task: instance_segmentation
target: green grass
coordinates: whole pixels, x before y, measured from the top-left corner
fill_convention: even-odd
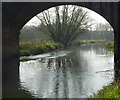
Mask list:
[[[93,97],[91,98],[119,98],[120,97],[119,93],[120,94],[119,88],[120,84],[120,82],[114,82],[114,83],[108,86],[104,86],[103,89],[99,90],[97,95],[96,95]]]
[[[52,41],[22,41],[19,43],[20,49],[19,50],[20,56],[26,56],[39,54],[44,53],[58,49],[58,48],[62,48],[62,45],[60,43],[56,43]]]
[[[114,51],[114,41],[108,41],[104,43],[105,47],[109,50]]]

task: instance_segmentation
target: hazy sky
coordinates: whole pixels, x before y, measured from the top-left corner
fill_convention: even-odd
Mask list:
[[[104,23],[102,24],[109,23],[105,20],[107,19],[105,19],[100,15],[93,11],[86,8],[82,8],[87,11],[88,11],[88,13],[91,19],[94,19],[94,22],[95,24],[100,23]],[[40,24],[40,22],[37,17],[33,17],[29,22],[27,22],[25,26],[29,26],[33,25],[36,26]],[[94,25],[92,27],[94,30],[96,26]],[[51,13],[53,10],[53,8],[50,8]],[[50,14],[53,16],[53,13]]]

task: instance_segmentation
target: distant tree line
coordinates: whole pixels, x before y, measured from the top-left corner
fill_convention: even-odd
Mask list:
[[[48,36],[37,29],[36,27],[32,26],[26,26],[22,28],[20,32],[20,41],[24,40],[28,41],[41,40],[41,41],[44,40],[50,40]]]
[[[76,38],[79,40],[114,40],[114,35],[113,31],[100,30],[96,30],[92,31],[84,30],[85,31]],[[20,32],[21,33],[20,36],[20,41],[24,40],[29,41],[42,40],[40,41],[45,40],[51,40],[47,35],[39,31],[40,30],[33,26],[25,26],[25,28],[24,26]],[[40,27],[39,25],[38,27]]]
[[[113,30],[112,26],[108,23],[102,24],[104,23],[100,23],[96,25],[96,30],[99,31],[113,31]]]

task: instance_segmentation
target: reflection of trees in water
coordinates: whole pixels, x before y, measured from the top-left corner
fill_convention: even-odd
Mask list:
[[[59,90],[59,80],[60,82],[59,77],[60,73],[61,61],[60,62],[57,58],[56,61],[56,77],[55,75],[56,79],[55,84],[56,82],[55,87],[55,93],[56,97],[59,97],[59,92],[58,94]]]
[[[58,57],[60,58],[49,59],[45,61],[45,59],[42,59],[40,60],[42,64],[43,62],[47,64],[45,64],[46,66],[46,68],[50,69],[54,69],[51,67],[54,67],[55,76],[53,80],[55,84],[54,89],[56,99],[58,97],[60,97],[61,93],[60,95],[60,90],[62,92],[62,96],[66,98],[68,97],[68,91],[69,93],[68,84],[68,67],[71,67],[71,63],[72,65],[71,60],[73,60],[69,57]]]
[[[104,45],[100,44],[90,44],[92,45],[80,46],[81,47],[77,49],[80,50],[82,52],[93,52],[93,50],[95,54],[99,54],[102,55],[100,54],[108,55],[114,53],[112,51],[108,51],[105,47]]]
[[[68,84],[67,79],[68,81],[67,73],[67,69],[68,65],[67,67],[66,57],[59,57],[61,58],[56,58],[56,84],[55,89],[56,97],[60,97],[59,96],[60,89],[62,84],[63,86],[63,95],[66,99],[68,96]]]
[[[41,58],[40,61],[41,63],[45,63],[46,59],[45,58]]]
[[[67,75],[69,75],[68,73],[76,74],[76,72],[79,73],[78,71],[80,70],[76,69],[79,65],[80,61],[78,60],[80,60],[79,55],[77,55],[74,51],[74,53],[68,56],[62,57],[51,59],[50,58],[47,62],[48,67],[47,65],[48,68],[55,67],[55,70],[54,70],[56,74],[55,75],[54,82],[55,80],[55,87],[54,89],[55,93],[55,97],[60,97],[60,93],[62,90],[63,95],[62,93],[63,96],[61,97],[68,98],[69,94],[69,92],[68,81],[70,77]],[[53,64],[54,63],[56,64]]]
[[[49,59],[48,61],[47,68],[49,68],[50,69],[53,65],[53,59]]]
[[[24,75],[20,76],[24,78],[28,72],[28,77],[30,73],[33,73],[33,80],[29,79],[29,76],[28,79],[29,81],[26,81],[27,78],[25,78],[25,82],[28,84],[32,82],[34,86],[32,87],[31,84],[30,85],[30,90],[31,88],[36,89],[34,90],[38,91],[39,96],[44,98],[45,97],[63,98],[67,98],[72,97],[72,98],[85,96],[86,95],[90,95],[88,94],[93,92],[92,91],[91,89],[95,89],[92,86],[94,82],[93,81],[98,81],[96,78],[96,75],[98,75],[97,77],[101,79],[102,79],[98,74],[98,73],[94,76],[89,76],[93,74],[91,69],[95,67],[92,65],[90,65],[91,60],[91,56],[88,52],[87,50],[81,49],[77,48],[79,49],[77,49],[63,57],[61,57],[54,58],[54,55],[50,58],[41,58],[34,61],[24,62],[22,66],[23,66],[22,69],[23,74]],[[88,59],[86,58],[87,56],[88,58]],[[89,52],[91,52],[90,50]],[[92,81],[90,80],[94,80]],[[56,57],[56,54],[55,56]],[[94,73],[94,70],[93,71]],[[24,80],[23,81],[24,83]]]

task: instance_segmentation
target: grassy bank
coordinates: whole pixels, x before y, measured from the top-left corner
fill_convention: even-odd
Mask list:
[[[119,82],[114,82],[110,85],[108,86],[104,86],[103,89],[99,90],[98,93],[99,94],[97,94],[93,97],[90,98],[114,98],[114,100],[116,100],[116,98],[120,98],[120,94],[119,96],[120,93],[119,88],[120,84],[120,80]],[[114,41],[108,41],[104,43],[105,47],[109,50],[114,51]]]
[[[119,89],[120,83],[120,82],[115,82],[111,84],[111,85],[103,87],[104,88],[98,91],[98,94],[91,98],[115,98],[113,99],[118,98],[120,97],[119,95],[120,93]]]
[[[20,41],[19,45],[20,47],[19,52],[21,57],[22,56],[36,55],[39,54],[49,52],[63,47],[62,44],[53,42],[54,41]]]
[[[109,50],[112,51],[114,51],[114,41],[108,41],[104,43],[105,47]]]
[[[20,41],[19,45],[20,47],[19,51],[20,55],[20,56],[24,56],[35,55],[48,52],[58,49],[62,48],[66,48],[68,47],[63,47],[63,45],[62,44],[51,41]],[[80,41],[76,41],[70,44],[71,47],[75,46],[84,45],[88,45],[92,43],[100,43],[104,41],[102,40],[80,40],[82,41],[78,40]]]

